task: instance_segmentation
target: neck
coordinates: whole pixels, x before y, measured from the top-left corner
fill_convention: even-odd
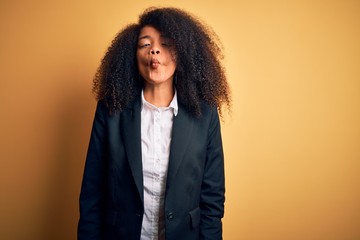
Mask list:
[[[164,87],[166,86],[161,87],[152,85],[145,85],[144,90],[144,96],[145,100],[154,105],[157,107],[168,107],[170,104],[174,96],[174,89],[172,85]]]

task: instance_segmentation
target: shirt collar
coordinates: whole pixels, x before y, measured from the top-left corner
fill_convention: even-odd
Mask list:
[[[175,88],[173,98],[168,107],[160,107],[160,108],[155,106],[147,101],[146,100],[144,97],[144,92],[142,89],[141,96],[141,111],[143,108],[144,104],[145,104],[154,108],[160,109],[164,109],[169,108],[173,109],[173,112],[176,117],[178,113],[178,109],[177,92]]]

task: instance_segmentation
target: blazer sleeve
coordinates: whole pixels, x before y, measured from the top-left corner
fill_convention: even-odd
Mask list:
[[[78,225],[78,240],[98,240],[102,239],[102,227],[104,215],[103,209],[105,198],[104,200],[105,178],[105,140],[106,138],[104,117],[107,111],[105,106],[102,102],[98,102],[92,128],[89,146],[87,154],[83,178],[80,195],[80,217]]]
[[[218,113],[216,108],[212,108],[210,125],[208,135],[208,140],[207,153],[204,172],[203,180],[201,188],[200,209],[201,214],[200,227],[200,239],[213,240],[218,240],[222,239],[222,222],[221,220],[224,214],[225,190],[224,163],[224,157],[223,152],[219,118]]]

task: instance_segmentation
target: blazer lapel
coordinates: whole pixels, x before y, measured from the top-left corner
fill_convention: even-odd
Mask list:
[[[143,176],[142,165],[141,142],[141,109],[140,100],[138,97],[136,102],[135,100],[132,108],[127,109],[123,111],[122,124],[123,124],[122,128],[124,133],[124,142],[129,163],[136,186],[142,201],[143,201]]]
[[[171,187],[171,185],[176,175],[178,169],[183,158],[190,141],[194,122],[193,123],[194,119],[179,106],[179,110],[177,115],[178,116],[174,117],[172,133],[172,138],[170,148],[169,164],[168,168],[167,181],[167,188]]]

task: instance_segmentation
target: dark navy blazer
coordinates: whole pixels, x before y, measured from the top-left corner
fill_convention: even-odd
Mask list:
[[[137,99],[131,106],[116,114],[109,114],[108,110],[103,102],[98,102],[93,125],[86,161],[80,196],[80,218],[78,226],[78,240],[140,240],[143,211],[143,179],[141,145],[141,98]],[[202,118],[196,118],[188,114],[180,104],[178,114],[174,118],[165,196],[165,230],[166,240],[196,240],[201,239],[218,240],[222,239],[222,219],[224,212],[225,191],[224,174],[224,162],[219,120],[217,108],[202,104]]]

